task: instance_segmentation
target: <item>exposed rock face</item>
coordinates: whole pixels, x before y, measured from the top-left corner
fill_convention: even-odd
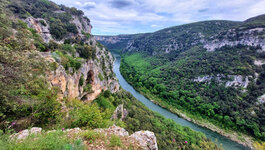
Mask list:
[[[140,145],[140,148],[142,148],[146,150],[158,150],[157,144],[156,137],[154,133],[149,131],[140,131],[136,132],[130,136],[129,137],[129,133],[123,128],[114,125],[110,127],[105,129],[99,128],[101,129],[94,129],[95,132],[98,132],[104,134],[107,136],[115,135],[121,138],[125,138],[127,143],[135,144]],[[18,133],[14,134],[9,137],[12,139],[16,139],[21,140],[26,139],[29,135],[34,134],[41,134],[42,128],[32,127],[34,128],[24,130]],[[80,133],[84,132],[87,130],[82,130],[79,128],[75,128],[71,129],[68,129],[63,132],[67,133],[68,137],[76,137],[76,135],[80,135]],[[50,130],[52,131],[47,131],[47,133],[55,132],[57,130]]]
[[[136,140],[140,142],[141,146],[145,148],[147,150],[158,150],[157,142],[156,141],[156,137],[153,132],[147,131],[140,131],[136,132],[129,137],[132,137],[136,139]]]
[[[27,24],[29,28],[32,28],[36,30],[38,34],[40,34],[45,43],[49,43],[50,40],[53,40],[59,43],[63,43],[63,39],[62,41],[57,41],[54,39],[52,37],[49,30],[49,24],[46,22],[47,21],[41,18],[37,18],[29,17],[28,18],[24,20]],[[88,18],[84,17],[74,16],[73,14],[72,18],[74,19],[70,22],[74,24],[75,24],[78,30],[78,35],[79,36],[81,37],[84,36],[82,33],[83,32],[91,34],[92,24],[91,26],[90,21]],[[59,11],[55,13],[66,13],[63,11]],[[77,35],[69,35],[70,37],[75,36],[77,36]]]
[[[265,103],[265,94],[263,95],[258,98],[258,102],[261,104]]]
[[[33,128],[24,130],[18,133],[11,135],[10,138],[14,139],[15,138],[19,140],[21,140],[25,139],[31,134],[40,134],[42,130],[42,128],[34,127]]]
[[[144,148],[146,150],[158,150],[158,148],[155,134],[153,132],[147,131],[140,131],[136,132],[129,136],[129,135],[127,131],[124,129],[114,125],[114,126],[111,127],[107,129],[95,129],[95,131],[103,133],[101,132],[114,134],[120,136],[128,136],[131,138],[136,139],[134,140],[138,141],[142,148]]]
[[[75,24],[78,30],[79,34],[83,33],[82,32],[83,30],[83,32],[91,34],[92,25],[90,24],[90,20],[86,18],[83,17],[81,18],[77,16],[72,16],[73,20],[71,22]]]
[[[30,29],[31,28],[32,28],[36,30],[39,35],[43,38],[44,42],[48,43],[52,38],[52,37],[49,30],[49,26],[47,22],[43,19],[39,18],[38,19],[31,17],[27,17],[29,18],[25,19],[25,21]]]
[[[211,37],[211,39],[204,42],[204,48],[205,48],[209,51],[213,51],[216,49],[226,46],[231,46],[231,47],[239,45],[249,46],[253,46],[260,47],[260,51],[265,51],[265,38],[261,36],[258,36],[260,32],[261,34],[265,29],[263,28],[253,28],[255,29],[250,29],[243,31],[237,31],[234,29],[230,30],[224,35],[222,36],[225,36],[221,39],[218,38],[219,34],[215,35],[216,36]]]
[[[123,128],[122,128],[114,125],[110,127],[105,129],[99,128],[100,129],[95,129],[94,131],[103,133],[108,134],[113,134],[119,136],[129,136],[129,133]]]
[[[69,99],[78,98],[86,101],[90,101],[95,99],[103,90],[109,90],[113,93],[119,90],[119,85],[115,77],[110,78],[109,76],[113,73],[111,67],[113,63],[113,60],[110,53],[106,51],[109,56],[108,59],[106,58],[105,61],[106,66],[105,67],[106,77],[104,74],[100,63],[95,60],[89,60],[84,62],[79,70],[75,72],[67,71],[65,69],[62,65],[58,64],[58,66],[56,70],[47,73],[47,78],[50,83],[51,87],[59,87],[60,91],[58,96],[60,100],[64,97],[68,97]],[[52,63],[57,63],[53,57],[51,52],[41,53],[41,54],[46,60]],[[99,59],[103,58],[107,57],[104,52],[96,55]],[[91,91],[84,91],[84,87],[88,84],[91,84]],[[79,84],[81,78],[83,78],[84,82],[82,86]],[[99,77],[100,74],[105,77],[102,81]]]
[[[226,76],[222,74],[219,74],[215,76],[211,75],[207,75],[202,77],[198,77],[192,80],[195,82],[208,82],[208,83],[214,80],[215,81],[220,83],[224,83],[226,87],[233,87],[237,88],[240,87],[247,88],[248,85],[250,81],[249,82],[249,78],[254,78],[251,76],[244,77],[241,75],[228,75]]]
[[[254,63],[255,65],[260,66],[264,65],[265,63],[265,61],[263,60],[255,60]]]
[[[120,117],[121,120],[125,119],[128,114],[128,112],[123,106],[123,104],[122,104],[118,106],[114,112],[111,118],[114,119],[119,119]]]
[[[249,84],[249,80],[248,77],[244,78],[242,77],[244,76],[238,75],[231,75],[227,76],[234,79],[231,81],[226,82],[225,86],[228,87],[232,87],[230,86],[236,87],[240,87],[247,88],[248,84]]]
[[[117,36],[95,36],[96,40],[99,41],[103,41],[107,43],[115,44],[122,41],[129,41],[130,39],[130,37],[125,35],[121,35]]]

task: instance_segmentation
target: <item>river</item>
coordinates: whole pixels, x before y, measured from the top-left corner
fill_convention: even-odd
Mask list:
[[[159,113],[165,117],[173,120],[178,124],[189,127],[194,130],[197,131],[201,132],[205,134],[207,138],[211,139],[214,143],[221,144],[225,150],[250,150],[249,148],[239,144],[217,133],[205,128],[199,126],[182,118],[181,118],[165,109],[153,103],[138,92],[130,85],[127,82],[123,77],[120,72],[119,67],[120,69],[120,56],[116,54],[114,54],[114,55],[116,59],[115,61],[113,70],[117,77],[122,88],[131,93],[134,97],[145,105],[150,109],[154,111]]]

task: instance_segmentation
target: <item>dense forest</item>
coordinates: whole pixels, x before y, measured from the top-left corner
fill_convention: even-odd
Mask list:
[[[108,127],[114,124],[126,128],[130,133],[141,130],[149,130],[154,132],[157,138],[158,146],[161,149],[172,149],[176,148],[185,149],[221,149],[201,133],[196,132],[187,127],[183,127],[149,110],[129,94],[121,90],[116,93],[112,93],[108,90],[102,92],[93,102],[89,103],[83,101],[79,99],[69,99],[66,97],[58,101],[58,88],[49,86],[46,77],[46,72],[53,72],[60,65],[65,69],[68,74],[73,74],[78,71],[84,62],[89,61],[98,61],[102,69],[106,69],[106,65],[104,60],[99,60],[96,56],[96,48],[102,49],[103,45],[99,43],[95,44],[88,42],[92,35],[84,33],[82,38],[68,35],[78,34],[74,24],[68,23],[71,15],[83,16],[83,12],[76,9],[63,6],[59,6],[54,3],[47,0],[27,0],[23,1],[11,0],[2,0],[0,6],[0,94],[0,147],[4,149],[74,149],[76,145],[81,149],[79,146],[82,141],[71,141],[60,132],[37,138],[31,137],[23,142],[15,142],[8,137],[14,133],[30,127],[41,127],[45,130],[59,129],[65,129],[79,127],[83,129],[91,129]],[[51,34],[55,40],[63,40],[63,42],[50,41],[49,43],[45,43],[37,31],[27,26],[23,19],[34,16],[45,19],[50,27]],[[122,103],[129,113],[127,117],[123,120],[119,118],[115,120],[110,119],[116,107]],[[40,57],[40,52],[50,52],[55,60],[55,62],[51,63]],[[85,92],[91,92],[91,85],[81,77],[79,81],[79,86],[84,86]],[[101,80],[104,78],[112,79],[112,77],[106,77],[105,72],[97,77]],[[53,12],[60,10],[67,12],[62,14]],[[91,140],[91,133],[84,136]]]
[[[264,103],[259,99],[265,92],[264,64],[257,65],[255,61],[264,61],[265,52],[260,50],[260,46],[252,46],[240,44],[216,48],[213,52],[209,52],[204,46],[208,40],[226,40],[231,41],[244,39],[244,34],[251,34],[250,29],[263,28],[261,31],[253,33],[255,37],[263,39],[265,22],[264,15],[241,22],[217,21],[201,22],[169,28],[141,37],[136,38],[130,47],[124,48],[121,69],[123,75],[136,89],[150,98],[155,100],[162,105],[170,109],[176,108],[188,114],[197,119],[205,119],[226,130],[233,130],[250,135],[261,141],[265,141],[265,110]],[[239,84],[230,86],[228,83],[233,83],[237,77],[242,78],[242,83],[249,83],[245,87]]]

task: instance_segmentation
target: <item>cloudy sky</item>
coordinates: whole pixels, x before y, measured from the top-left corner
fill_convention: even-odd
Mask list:
[[[250,17],[262,14],[265,14],[265,0],[51,0],[59,4],[63,4],[70,7],[76,7],[84,11],[86,16],[90,19],[93,26],[92,33],[96,35],[108,35],[127,34],[148,32],[152,32],[164,28],[177,25],[199,21],[208,20],[229,20],[242,21]]]

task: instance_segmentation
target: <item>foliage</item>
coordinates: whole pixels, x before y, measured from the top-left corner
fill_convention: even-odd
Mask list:
[[[219,21],[207,21],[178,26],[165,29],[152,33],[143,34],[136,37],[132,36],[133,41],[128,48],[124,47],[119,49],[124,49],[123,57],[121,65],[121,72],[128,82],[147,97],[150,97],[169,109],[177,109],[190,115],[195,119],[201,119],[208,120],[214,124],[224,129],[245,133],[263,141],[265,140],[264,115],[265,108],[263,103],[257,99],[265,93],[264,76],[264,66],[258,66],[254,64],[255,60],[264,60],[264,52],[259,52],[260,46],[245,46],[240,44],[230,47],[226,45],[212,52],[207,51],[202,44],[209,39],[220,40],[225,39],[234,41],[244,39],[244,33],[251,29],[259,27],[265,27],[264,14],[247,20],[243,22]],[[241,75],[245,81],[248,77],[249,83],[247,88],[240,87],[230,87],[226,85],[227,82],[233,80],[230,76]],[[198,82],[194,81],[199,77],[214,77],[208,81]],[[263,31],[253,35],[261,38],[265,36]],[[226,37],[226,33],[232,31],[237,33]],[[110,47],[117,45],[109,43]]]
[[[101,73],[99,73],[98,76],[101,81],[105,80],[104,79]]]
[[[16,140],[10,140],[8,136],[7,135],[5,136],[2,135],[0,141],[0,147],[4,149],[5,150],[10,150],[14,149],[18,150],[33,149],[64,149],[68,147],[68,144],[70,144],[74,141],[71,141],[66,135],[66,134],[61,131],[55,131],[57,132],[44,133],[40,135],[32,135],[30,136],[26,139],[21,142],[17,142]]]
[[[98,106],[93,104],[92,105],[84,103],[79,100],[72,100],[67,102],[67,107],[71,108],[70,109],[68,120],[66,125],[65,123],[66,128],[67,127],[72,127],[70,128],[77,127],[96,128],[102,128],[107,127],[112,124],[111,123],[109,119],[109,118],[111,111],[106,110],[102,112]]]
[[[50,27],[50,32],[54,38],[58,40],[62,40],[65,36],[72,33],[73,34],[77,34],[78,32],[77,28],[75,24],[71,23],[72,17],[72,15],[81,16],[85,15],[82,11],[78,10],[75,8],[70,8],[63,6],[59,6],[52,2],[48,0],[37,0],[33,1],[31,0],[27,0],[21,1],[11,0],[11,2],[8,7],[10,10],[21,18],[24,19],[30,16],[32,16],[36,18],[42,18],[46,20]],[[45,22],[44,21],[40,21],[41,25],[47,26]],[[56,11],[63,11],[63,13],[56,13]]]
[[[119,137],[115,135],[111,135],[110,142],[109,146],[112,147],[117,147],[115,146],[119,147],[122,147],[122,143],[120,137]]]
[[[264,150],[265,148],[265,142],[262,143],[256,142],[253,144],[255,149],[260,150]]]
[[[87,59],[92,59],[93,61],[96,57],[96,48],[92,46],[84,45],[86,46],[78,45],[76,46],[75,47],[75,48],[80,55],[80,57]]]
[[[261,139],[264,138],[263,120],[262,122],[263,114],[262,114],[264,107],[261,105],[256,105],[252,102],[257,100],[257,96],[264,94],[265,86],[262,84],[248,87],[248,93],[243,93],[239,91],[241,89],[229,88],[225,87],[225,85],[214,82],[208,84],[207,82],[199,83],[191,81],[201,75],[214,74],[212,75],[223,74],[229,74],[253,75],[255,71],[251,68],[256,68],[250,58],[254,56],[259,57],[254,54],[252,49],[238,48],[234,48],[233,51],[229,48],[221,49],[213,53],[206,53],[203,51],[196,49],[192,49],[181,56],[175,61],[164,63],[166,62],[164,58],[147,57],[143,58],[142,54],[136,54],[125,56],[121,65],[121,71],[124,76],[135,88],[149,96],[155,95],[162,100],[163,104],[170,105],[178,109],[188,112],[197,118],[202,118],[207,119],[225,129],[231,129],[250,134]],[[251,115],[250,113],[253,109],[253,105],[256,116]],[[257,79],[263,81],[263,74]],[[229,81],[230,80],[225,78],[221,80]]]
[[[64,54],[61,52],[60,51],[56,51],[56,53],[60,58],[60,64],[66,69],[64,70],[69,70],[69,68],[73,68],[74,70],[75,71],[79,69],[80,69],[82,61],[80,58],[75,58],[69,55],[65,54]]]
[[[121,91],[117,93],[112,94],[106,91],[97,98],[97,99],[92,102],[95,103],[102,108],[114,110],[119,104],[124,104],[124,108],[128,111],[128,116],[123,120],[126,124],[126,130],[130,132],[130,134],[137,131],[142,130],[148,130],[154,132],[156,136],[158,144],[159,149],[173,149],[180,146],[185,147],[188,149],[206,149],[211,150],[216,149],[220,149],[214,144],[210,141],[201,133],[196,132],[187,127],[183,127],[177,124],[172,120],[166,119],[160,115],[151,111],[138,101],[130,94],[124,91]],[[185,141],[189,141],[189,143],[185,145]]]

